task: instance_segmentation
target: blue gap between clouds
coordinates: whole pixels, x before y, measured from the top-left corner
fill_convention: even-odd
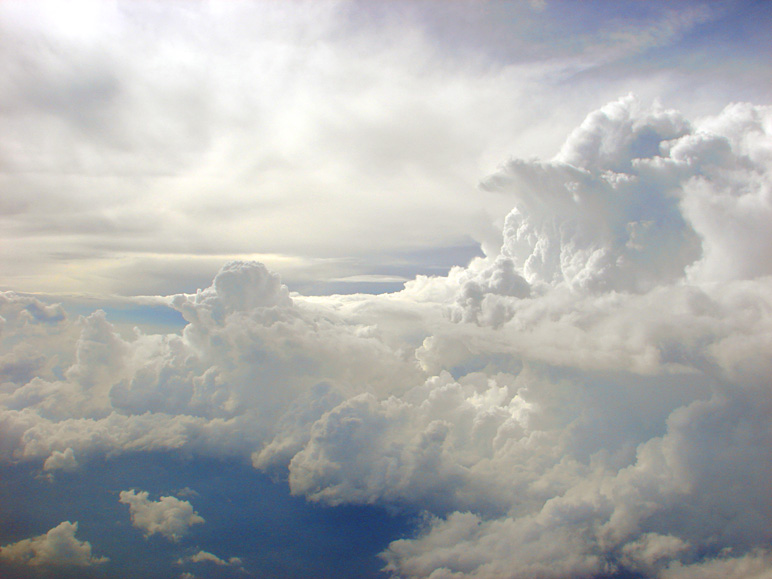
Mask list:
[[[109,563],[86,569],[38,571],[38,577],[85,578],[165,579],[189,572],[200,578],[267,577],[278,579],[354,579],[383,578],[383,561],[376,556],[393,540],[413,535],[418,519],[417,512],[389,513],[386,509],[368,506],[325,507],[308,503],[301,497],[291,496],[285,482],[277,483],[240,460],[190,459],[175,453],[133,453],[111,458],[92,458],[74,472],[56,472],[51,482],[42,475],[40,462],[0,466],[0,545],[43,534],[63,521],[78,521],[77,539],[91,542],[93,555],[110,557]],[[144,539],[141,531],[131,525],[128,505],[119,503],[119,492],[130,489],[149,492],[149,500],[157,501],[161,496],[173,495],[190,502],[206,523],[191,526],[190,532],[177,544],[157,534]],[[203,549],[225,560],[239,556],[247,573],[209,563],[175,564],[179,558],[193,555]],[[24,577],[24,571],[0,563],[0,576],[9,579]]]

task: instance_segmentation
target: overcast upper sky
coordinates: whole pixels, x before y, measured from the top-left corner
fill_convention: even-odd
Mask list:
[[[420,273],[441,273],[485,251],[497,252],[502,218],[512,201],[480,190],[477,183],[511,156],[553,158],[569,131],[590,111],[632,91],[647,104],[657,99],[693,118],[716,113],[731,101],[768,102],[770,89],[769,2],[732,2],[22,2],[0,4],[0,178],[2,182],[2,287],[20,291],[132,295],[173,293],[205,287],[225,259],[258,258],[280,272],[292,288],[310,293],[347,290],[336,279],[399,281]]]
[[[772,3],[763,1],[223,2],[0,2],[0,577],[14,579],[772,579],[772,390]]]

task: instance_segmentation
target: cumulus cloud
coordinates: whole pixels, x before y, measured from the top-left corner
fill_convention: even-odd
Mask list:
[[[195,511],[190,503],[171,496],[163,496],[157,501],[150,501],[148,492],[130,490],[121,492],[119,498],[120,502],[129,505],[130,514],[133,525],[143,531],[146,537],[158,533],[172,541],[178,541],[186,534],[192,525],[204,523],[204,519]]]
[[[551,162],[513,160],[482,183],[485,189],[508,192],[514,196],[515,209],[506,217],[502,255],[512,258],[529,283],[566,283],[571,289],[645,291],[658,284],[683,277],[684,268],[700,258],[700,244],[696,233],[683,217],[679,208],[678,181],[665,174],[642,174],[638,166],[660,156],[660,145],[682,137],[691,131],[689,124],[678,112],[657,107],[646,111],[634,97],[629,96],[606,106],[591,115],[570,135],[558,156]]]
[[[59,470],[72,471],[77,469],[78,465],[72,449],[68,447],[64,452],[54,451],[45,461],[43,465],[43,470],[47,471],[52,470]]]
[[[251,460],[254,467],[287,477],[292,493],[326,505],[370,504],[426,510],[426,518],[415,535],[395,541],[381,554],[389,571],[398,577],[589,577],[619,572],[659,578],[768,573],[772,505],[768,491],[771,399],[772,295],[768,231],[759,225],[770,210],[770,108],[735,104],[713,117],[690,121],[679,112],[626,96],[590,114],[552,160],[510,160],[481,185],[515,206],[503,222],[500,249],[440,277],[419,276],[394,294],[309,297],[292,294],[264,264],[243,261],[226,264],[206,289],[167,298],[188,323],[180,335],[120,334],[101,312],[75,320],[17,294],[2,295],[3,343],[9,351],[0,399],[0,449],[7,459],[39,461],[45,470],[77,469],[95,455],[177,449],[191,456],[232,456]],[[201,518],[189,502],[168,496],[152,502],[147,492],[122,491],[135,527],[177,541]],[[183,562],[226,562],[203,550]]]
[[[200,290],[193,296],[176,296],[173,303],[190,323],[201,321],[200,315],[205,312],[216,323],[223,323],[225,315],[238,311],[249,311],[258,307],[283,306],[287,307],[292,305],[287,287],[282,284],[278,275],[267,270],[265,266],[259,263],[232,262],[225,265],[216,276],[212,286],[204,290]]]
[[[178,564],[191,563],[212,563],[218,566],[233,566],[240,567],[242,563],[241,559],[237,557],[230,557],[227,561],[207,551],[200,550],[196,553],[188,557],[182,558],[177,561]]]
[[[78,523],[65,521],[50,530],[45,534],[13,543],[0,548],[0,559],[15,564],[35,566],[69,566],[86,567],[101,564],[109,560],[105,557],[98,557],[92,556],[91,544],[87,541],[81,541],[75,537],[78,527]]]
[[[769,291],[766,255],[716,239],[723,251],[739,250],[733,259],[754,267],[722,266],[710,249],[712,235],[723,235],[692,216],[691,207],[700,201],[694,188],[707,187],[733,205],[738,197],[764,198],[769,165],[764,144],[752,152],[743,144],[767,142],[769,111],[765,107],[733,106],[694,129],[673,111],[645,110],[630,96],[589,115],[553,162],[512,161],[483,184],[514,196],[517,205],[506,221],[502,250],[541,297],[526,301],[507,299],[510,309],[499,339],[486,336],[482,347],[469,340],[481,339],[479,331],[432,338],[419,356],[429,361],[469,357],[476,350],[490,354],[506,351],[573,371],[548,371],[571,386],[551,396],[532,379],[518,395],[530,403],[531,419],[523,421],[526,445],[498,467],[514,475],[507,483],[513,491],[507,516],[490,518],[461,512],[431,521],[421,537],[394,542],[383,555],[392,573],[409,577],[555,577],[605,574],[621,568],[652,576],[686,571],[698,545],[719,544],[745,550],[765,544],[771,511],[763,480],[771,465],[763,450],[771,442],[763,415],[769,413],[769,395],[759,371],[768,365],[768,356],[755,347],[732,348],[733,363],[722,355],[723,346],[749,331],[765,344],[768,330],[740,321],[744,315],[716,292]],[[661,397],[639,418],[625,414],[643,401],[617,397],[657,396],[658,382],[677,397]],[[705,569],[754,564],[765,568],[756,555],[730,560],[705,560]],[[765,236],[749,219],[742,236],[766,248]],[[525,477],[523,465],[550,456],[556,461]],[[721,338],[702,324],[710,319],[726,325]],[[717,192],[721,182],[738,179],[737,193]],[[706,280],[725,282],[721,287],[680,285]],[[577,383],[577,369],[588,363],[595,369]],[[677,329],[679,302],[691,311]],[[730,523],[718,513],[746,513]],[[535,444],[535,431],[553,448]],[[770,207],[767,200],[758,202],[761,215]],[[425,291],[421,286],[408,284],[407,292]],[[617,349],[616,358],[597,359]],[[769,315],[757,321],[768,329]],[[568,310],[562,310],[561,299],[569,299]],[[727,282],[754,278],[756,283]],[[651,428],[658,413],[661,426]],[[628,374],[603,377],[608,371]],[[552,455],[555,445],[568,444]]]

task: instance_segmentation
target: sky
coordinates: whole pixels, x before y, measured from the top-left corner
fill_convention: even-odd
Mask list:
[[[320,1],[105,2],[0,2],[0,576],[19,578],[684,579],[769,579],[772,575],[772,391],[772,39],[772,3],[761,1]]]

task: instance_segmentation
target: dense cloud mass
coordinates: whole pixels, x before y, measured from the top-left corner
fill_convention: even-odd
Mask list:
[[[191,525],[205,523],[204,519],[194,511],[191,503],[171,496],[165,496],[156,501],[149,500],[147,492],[136,492],[131,490],[120,492],[120,502],[129,505],[132,524],[143,531],[146,537],[158,533],[170,540],[177,541],[186,533]]]
[[[33,567],[46,566],[67,566],[86,567],[107,562],[108,558],[92,556],[91,544],[87,541],[80,541],[74,536],[78,529],[78,524],[65,521],[43,535],[26,539],[0,548],[0,558],[13,563],[28,565]]]
[[[511,159],[481,185],[511,200],[500,251],[439,277],[418,276],[395,294],[309,297],[289,293],[276,274],[254,261],[225,264],[208,289],[167,298],[188,324],[180,334],[120,334],[101,311],[77,319],[35,298],[7,292],[0,297],[3,351],[0,402],[0,452],[4,461],[32,461],[53,478],[104,455],[181,450],[191,457],[230,456],[248,459],[255,468],[288,478],[292,493],[325,505],[377,505],[424,510],[424,521],[414,536],[393,541],[381,555],[388,572],[400,578],[588,578],[624,573],[654,579],[705,577],[767,578],[772,574],[771,393],[772,357],[772,108],[735,103],[716,116],[691,122],[675,111],[626,96],[588,115],[552,161]],[[134,527],[175,541],[203,519],[188,501],[166,495],[153,502],[147,492],[122,491]],[[2,557],[34,564],[57,562],[52,534],[61,535],[73,564],[94,564],[89,543],[74,539],[75,524],[64,523],[47,534],[3,547]],[[242,562],[199,550],[184,561],[239,566]]]

